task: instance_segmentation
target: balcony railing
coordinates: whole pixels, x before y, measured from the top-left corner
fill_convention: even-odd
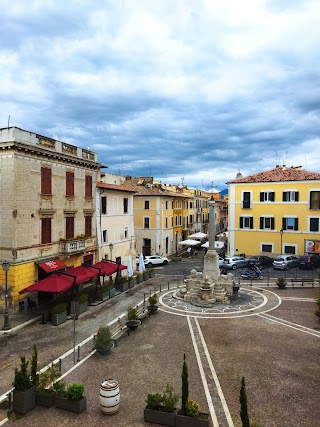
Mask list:
[[[86,240],[84,239],[80,239],[76,240],[60,241],[60,252],[66,254],[68,254],[83,251],[86,249]]]

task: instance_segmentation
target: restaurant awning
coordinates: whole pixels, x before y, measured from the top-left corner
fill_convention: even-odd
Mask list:
[[[95,266],[92,266],[84,264],[83,265],[73,268],[66,270],[67,273],[76,277],[76,284],[80,284],[90,280],[99,275],[99,268],[95,268]]]
[[[194,240],[190,239],[185,240],[180,242],[178,242],[178,246],[179,245],[194,246],[199,245],[199,241]]]
[[[99,268],[100,270],[100,275],[105,275],[109,276],[117,272],[118,268],[118,264],[117,263],[104,260],[102,260],[93,265],[95,267]],[[121,271],[127,268],[127,267],[121,264],[119,266],[119,270]]]
[[[51,275],[35,283],[20,291],[19,290],[19,294],[26,293],[24,292],[40,291],[52,293],[59,293],[64,292],[70,289],[74,282],[74,277],[72,277],[62,273],[52,273]]]
[[[200,240],[205,238],[208,237],[208,234],[200,232],[197,232],[197,233],[187,236],[187,239],[200,239]]]
[[[54,259],[56,260],[51,260],[38,263],[36,264],[40,267],[46,272],[49,273],[57,270],[66,269],[67,267],[64,262],[59,259]]]

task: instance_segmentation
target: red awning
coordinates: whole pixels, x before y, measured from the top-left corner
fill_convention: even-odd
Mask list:
[[[109,276],[117,272],[118,268],[118,264],[117,264],[113,262],[103,260],[93,265],[95,267],[100,268],[100,275],[105,275]],[[121,271],[127,268],[127,267],[121,264],[120,263],[119,270]]]
[[[51,275],[35,283],[24,289],[19,292],[20,294],[25,292],[40,291],[54,293],[59,293],[64,292],[68,290],[73,286],[74,278],[64,274],[56,273],[52,273]]]
[[[93,266],[85,265],[85,264],[71,269],[69,269],[65,272],[71,275],[76,276],[76,284],[80,284],[90,280],[99,275],[99,270]]]
[[[59,259],[54,259],[56,260],[52,260],[40,263],[37,265],[40,267],[46,272],[49,273],[58,270],[62,269],[66,269],[68,267]]]

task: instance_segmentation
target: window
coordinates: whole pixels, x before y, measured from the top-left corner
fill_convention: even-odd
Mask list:
[[[107,197],[105,196],[101,196],[101,214],[107,214]]]
[[[261,244],[261,252],[267,252],[272,253],[273,251],[273,249],[272,244]]]
[[[88,198],[92,198],[92,176],[90,175],[86,175],[85,178],[85,197]]]
[[[174,222],[173,216],[172,215],[171,220],[171,225],[173,228]]]
[[[292,230],[297,231],[298,229],[298,218],[288,217],[286,217],[282,219],[282,229],[285,230]]]
[[[92,217],[90,216],[85,216],[85,236],[87,237],[91,237],[92,235]]]
[[[310,218],[309,227],[310,232],[319,232],[319,218]]]
[[[182,217],[180,214],[179,219],[179,225],[182,225]]]
[[[72,172],[66,172],[66,196],[74,196],[74,173]]]
[[[165,228],[168,228],[168,219],[166,216],[165,221]]]
[[[124,213],[128,213],[128,198],[124,198],[123,201],[123,203]]]
[[[320,191],[310,191],[310,195],[309,208],[312,209],[320,209]]]
[[[144,217],[144,228],[145,228],[149,229],[150,227],[150,218],[148,217]]]
[[[172,209],[174,209],[174,201],[172,201]]]
[[[249,216],[241,216],[240,219],[240,229],[253,229],[253,217]]]
[[[149,210],[150,208],[150,201],[149,200],[145,200],[144,203],[144,209]]]
[[[41,168],[41,194],[44,195],[52,195],[52,171],[50,168],[42,167]]]
[[[175,224],[177,227],[178,223],[178,216],[176,216],[175,219]]]
[[[295,202],[299,201],[299,192],[297,191],[284,191],[283,194],[283,201],[288,202]]]
[[[189,215],[189,223],[192,224],[193,222],[193,215]]]
[[[165,204],[165,209],[168,209],[168,201],[166,201]]]
[[[128,233],[129,235],[128,227],[125,227],[124,232],[124,238],[127,239],[128,239]]]
[[[285,245],[284,248],[284,253],[287,254],[295,254],[296,248],[295,246]]]
[[[260,202],[274,202],[275,198],[275,193],[271,191],[262,191],[264,192],[260,192]]]
[[[42,218],[41,221],[41,244],[46,244],[51,243],[51,218]]]
[[[272,217],[260,217],[260,229],[267,229],[274,230],[274,218]]]
[[[246,209],[251,208],[251,193],[249,192],[243,192],[242,208]]]
[[[74,217],[66,217],[66,239],[69,239],[74,238]]]
[[[102,239],[103,243],[107,243],[108,241],[108,235],[107,230],[103,230],[102,233]]]

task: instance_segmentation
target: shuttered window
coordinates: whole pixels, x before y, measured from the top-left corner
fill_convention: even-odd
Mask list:
[[[66,220],[66,239],[69,239],[74,238],[74,217],[67,217]]]
[[[298,229],[298,218],[287,217],[289,218],[284,217],[282,220],[282,229],[285,230],[292,230],[297,231]]]
[[[91,237],[92,235],[92,217],[90,216],[85,216],[85,236],[87,237]]]
[[[320,231],[319,228],[319,218],[310,218],[310,231],[313,232],[318,232]]]
[[[241,216],[240,219],[240,229],[253,229],[253,217],[245,216]]]
[[[267,229],[274,230],[274,218],[272,217],[260,217],[260,229]]]
[[[260,202],[265,202],[269,201],[270,202],[274,202],[275,198],[275,193],[271,191],[267,191],[263,192],[260,192]]]
[[[51,243],[51,218],[42,218],[41,221],[41,242],[42,244],[46,244]]]
[[[107,198],[106,196],[102,196],[101,199],[101,213],[103,214],[107,214]]]
[[[66,195],[69,196],[74,196],[74,173],[72,172],[66,172]]]
[[[128,213],[128,198],[125,198],[123,199],[124,213]]]
[[[88,198],[92,198],[92,176],[88,175],[86,175],[85,178],[85,197]]]
[[[41,167],[41,194],[44,195],[52,195],[52,172],[50,168]]]
[[[144,217],[144,228],[150,228],[150,218],[148,217]]]

